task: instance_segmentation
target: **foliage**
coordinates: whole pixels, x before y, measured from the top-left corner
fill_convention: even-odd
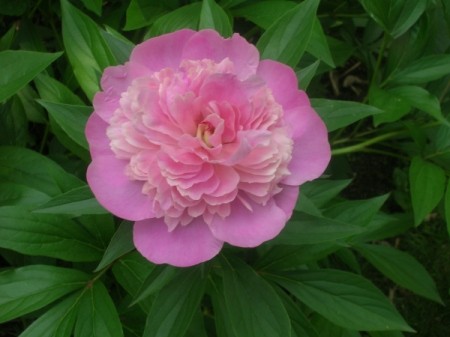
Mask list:
[[[430,221],[445,220],[450,232],[450,2],[446,0],[391,1],[321,0],[288,1],[218,0],[189,1],[113,0],[107,2],[78,0],[12,2],[0,0],[0,321],[5,324],[0,336],[40,337],[45,336],[145,336],[291,337],[300,336],[400,336],[413,330],[381,290],[394,283],[404,290],[440,304],[447,289],[438,288],[424,265],[410,253],[399,248],[395,237],[427,230]],[[132,249],[130,224],[111,217],[93,198],[84,177],[89,158],[84,128],[103,68],[125,62],[133,46],[144,39],[183,28],[214,28],[225,37],[237,32],[257,46],[263,58],[274,58],[295,68],[300,87],[307,90],[313,105],[328,127],[334,157],[324,178],[304,185],[292,219],[279,237],[253,250],[226,248],[218,258],[189,270],[151,264]]]

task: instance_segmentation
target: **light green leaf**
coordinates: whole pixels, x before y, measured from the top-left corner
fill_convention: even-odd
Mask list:
[[[116,61],[108,48],[106,43],[101,34],[100,30],[94,21],[75,7],[67,0],[61,0],[62,24],[63,42],[70,62],[73,68],[74,74],[87,97],[91,100],[96,92],[99,91],[99,79],[100,75],[105,68],[116,63]]]
[[[19,337],[71,337],[76,318],[77,311],[79,302],[82,292],[76,292],[75,294],[71,295],[55,305],[31,324],[28,328],[19,335]]]
[[[143,337],[164,337],[183,336],[190,324],[203,296],[207,278],[199,267],[187,269],[181,269],[177,276],[159,292],[152,306],[152,308],[147,318],[146,326],[144,332]]]
[[[428,162],[418,157],[413,157],[409,170],[410,191],[411,195],[412,205],[414,213],[414,222],[417,227],[425,218],[437,205],[444,195],[446,178],[445,177],[445,173],[442,168],[430,162]]]
[[[102,249],[96,246],[95,238],[93,238],[86,232],[84,228],[78,225],[67,217],[43,214],[30,213],[26,208],[19,206],[5,206],[0,208],[0,247],[14,250],[23,254],[39,256],[45,256],[52,257],[68,261],[93,261],[97,260],[101,257]]]
[[[34,311],[51,303],[57,299],[86,285],[88,280],[89,275],[77,270],[45,265],[32,265],[19,268],[0,271],[0,323],[13,319]]]
[[[234,333],[233,337],[289,337],[291,333],[291,327],[289,317],[279,297],[272,287],[264,280],[249,266],[237,259],[229,260],[224,258],[222,264],[224,269],[223,276],[223,290],[227,309],[230,321],[229,322]]]
[[[230,37],[233,31],[231,23],[229,18],[225,11],[213,0],[203,0],[200,15],[199,25],[199,29],[213,29],[220,33],[224,37]]]
[[[65,104],[49,102],[49,101],[40,100],[38,101],[49,113],[49,114],[63,131],[67,134],[70,139],[83,148],[87,150],[89,147],[85,135],[85,127],[89,116],[92,112],[92,107]]]
[[[325,205],[334,198],[351,183],[351,179],[339,180],[334,180],[319,179],[306,183],[302,185],[301,190],[316,206],[320,208]]]
[[[257,47],[260,51],[262,59],[273,59],[295,67],[301,58],[308,45],[311,36],[319,0],[305,0],[294,8],[281,17],[265,31],[258,41]]]
[[[86,184],[85,186],[81,186],[68,191],[60,195],[54,197],[33,210],[35,213],[58,214],[63,214],[75,216],[78,216],[90,214],[105,214],[109,213],[97,202],[90,189]]]
[[[327,38],[323,30],[320,22],[317,16],[314,21],[311,36],[306,51],[318,59],[322,61],[334,69],[335,66],[327,39]]]
[[[342,101],[323,99],[311,99],[311,103],[314,109],[319,113],[326,125],[329,132],[342,128],[369,116],[382,113],[383,111],[373,106],[351,101]]]
[[[106,27],[106,31],[100,30],[102,35],[110,49],[113,55],[119,64],[125,64],[129,59],[132,51],[135,46],[132,42],[115,30],[110,27]]]
[[[384,111],[384,113],[378,114],[373,115],[374,125],[377,126],[383,123],[391,123],[396,121],[400,119],[411,111],[411,105],[403,98],[387,90],[381,89],[372,85],[369,92],[369,100],[371,105],[376,107]]]
[[[434,301],[443,304],[433,280],[423,265],[410,255],[388,246],[363,244],[365,245],[357,245],[355,248],[372,264],[381,272],[396,283],[401,286],[412,291],[417,294]]]
[[[421,84],[436,80],[450,74],[450,54],[442,54],[440,55],[431,55],[423,57],[411,63],[403,69],[393,73],[389,80],[389,83],[393,83],[399,85],[406,85]]]
[[[39,74],[34,80],[38,91],[41,98],[45,101],[75,105],[83,105],[83,101],[76,95],[67,86],[53,78],[53,77],[42,74]]]
[[[63,54],[61,53],[46,53],[22,50],[6,51],[0,52],[0,65],[2,69],[0,76],[0,102],[4,101],[8,98],[16,93],[28,83],[37,75],[46,68],[53,62]]]
[[[361,227],[348,224],[328,218],[310,215],[303,213],[301,213],[295,216],[295,220],[291,220],[277,237],[270,242],[276,244],[298,245],[305,244],[314,244],[328,242],[333,242],[348,238],[363,231]]]
[[[85,184],[74,176],[66,172],[54,162],[39,153],[24,148],[14,147],[0,147],[0,181],[22,184],[42,192],[50,196],[55,196]]]
[[[95,281],[84,293],[79,303],[77,319],[75,326],[75,337],[90,337],[94,336],[109,337],[124,337],[122,326],[115,306],[106,288],[100,281]]]
[[[306,67],[296,72],[297,77],[299,82],[299,88],[303,90],[306,90],[314,77],[318,68],[320,64],[320,60],[318,60]]]
[[[352,273],[330,269],[298,271],[275,275],[270,275],[271,278],[309,307],[335,324],[350,330],[381,330],[400,330],[414,332],[404,320],[385,296],[371,283],[367,279]]]
[[[111,263],[115,260],[130,252],[135,248],[133,242],[133,233],[132,235],[133,225],[127,221],[123,221],[119,226],[117,230],[112,237],[108,246],[99,264],[95,270],[95,272],[99,271]]]

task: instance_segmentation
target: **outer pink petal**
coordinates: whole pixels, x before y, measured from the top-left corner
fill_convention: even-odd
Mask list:
[[[318,178],[325,170],[331,158],[331,151],[326,126],[312,108],[308,107],[300,107],[298,110],[299,117],[296,124],[296,129],[294,137],[294,146],[291,160],[288,166],[291,174],[281,182],[288,185],[300,185],[307,181]]]
[[[110,142],[106,134],[106,130],[109,125],[95,113],[92,113],[87,122],[85,132],[89,145],[90,152],[92,157],[95,157],[99,155],[111,155],[112,153],[109,143]]]
[[[264,79],[269,88],[271,89],[276,101],[286,110],[294,106],[303,105],[310,105],[309,101],[305,93],[298,90],[298,83],[297,78],[293,70],[288,66],[272,60],[264,60],[259,63],[257,74]]]
[[[130,62],[140,64],[152,71],[158,71],[164,68],[169,67],[177,69],[182,59],[182,52],[185,45],[188,41],[196,32],[188,29],[185,29],[153,38],[143,42],[135,47],[130,58]]]
[[[255,46],[249,43],[239,35],[235,33],[230,39],[225,39],[219,35],[215,30],[202,30],[193,36],[184,47],[182,58],[185,59],[199,60],[207,58],[219,62],[228,57],[234,63],[235,69],[235,74],[242,80],[247,78],[255,73],[259,62],[259,53]]]
[[[134,226],[134,243],[138,251],[145,257],[152,262],[158,264],[166,263],[175,266],[182,267],[186,267],[198,264],[209,260],[218,254],[223,245],[223,242],[215,238],[206,224],[200,218],[196,218],[189,224],[185,226],[179,226],[170,233],[167,226],[162,219],[152,219],[136,222]]]
[[[224,219],[216,216],[213,220],[210,226],[212,233],[217,239],[225,241],[232,245],[242,247],[255,247],[277,236],[284,226],[289,217],[286,213],[284,209],[280,208],[274,200],[269,200],[269,202],[264,206],[251,202],[252,211],[246,208],[241,202],[237,201],[232,204],[230,215]]]
[[[291,217],[297,201],[299,193],[299,187],[297,186],[290,186],[284,185],[283,187],[282,185],[283,191],[274,196],[274,199],[276,203],[286,214],[288,219]]]
[[[108,156],[100,156],[94,157],[87,171],[87,180],[96,198],[100,203],[105,208],[115,215],[124,219],[135,221],[149,218],[154,216],[152,205],[152,200],[141,192],[143,182],[131,181],[124,175],[126,161],[119,160],[113,155]]]

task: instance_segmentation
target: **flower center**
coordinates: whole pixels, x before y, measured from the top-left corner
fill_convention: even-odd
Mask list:
[[[209,122],[208,121],[204,121],[200,123],[199,124],[197,128],[196,137],[203,141],[208,147],[212,147],[211,143],[209,141],[209,137],[214,133],[215,129],[213,125]]]

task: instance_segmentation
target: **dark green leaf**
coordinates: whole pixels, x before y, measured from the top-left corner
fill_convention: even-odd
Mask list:
[[[168,11],[158,2],[160,1],[131,0],[126,13],[126,22],[124,30],[133,30],[147,26],[153,23],[155,19]]]
[[[84,286],[88,280],[88,275],[78,270],[44,265],[32,265],[14,269],[10,269],[0,272],[0,322],[4,322],[21,316],[43,307],[59,298]]]
[[[329,132],[342,128],[369,116],[382,113],[383,111],[375,107],[357,102],[347,101],[342,101],[323,99],[311,99],[311,103],[315,110],[317,111],[324,121]]]
[[[79,302],[82,292],[80,291],[66,298],[62,301],[54,306],[31,324],[19,337],[71,337],[72,335],[73,329],[75,322]]]
[[[394,330],[413,331],[403,319],[386,297],[371,283],[363,277],[347,272],[330,269],[299,271],[269,276],[309,307],[337,325],[352,330],[381,330]]]
[[[115,306],[106,288],[100,281],[96,281],[86,290],[80,300],[75,328],[75,337],[90,337],[94,336],[109,337],[122,337],[124,336],[121,323]]]
[[[292,67],[296,66],[307,47],[311,36],[317,9],[319,1],[315,0],[306,0],[298,5],[281,17],[265,31],[258,41],[257,46],[261,53],[261,58],[266,59],[273,59],[287,64]]]
[[[33,89],[30,83],[20,90],[17,94],[17,96],[21,103],[25,112],[26,117],[28,121],[36,123],[45,124],[46,122],[46,115],[43,108],[35,101],[38,97],[37,92]],[[35,79],[41,76],[40,73]]]
[[[133,227],[131,223],[124,220],[120,225],[117,230],[114,234],[100,262],[95,271],[99,271],[122,256],[130,252],[134,249],[133,239],[133,235],[132,233]]]
[[[445,217],[447,226],[447,230],[450,237],[450,180],[448,180],[445,197],[445,206],[444,204],[445,210]]]
[[[324,33],[320,22],[318,18],[315,18],[313,25],[311,36],[306,51],[318,59],[322,61],[334,69],[335,66],[325,33]]]
[[[106,27],[106,31],[101,31],[102,35],[110,49],[113,55],[119,64],[125,64],[129,59],[131,52],[135,45],[132,42],[116,31],[109,27]]]
[[[46,194],[22,184],[6,182],[0,182],[0,206],[17,205],[36,205],[47,201],[51,198]]]
[[[99,16],[101,15],[102,9],[102,0],[81,0],[86,8],[93,12]]]
[[[98,260],[101,256],[102,250],[95,245],[95,240],[80,226],[68,218],[61,216],[31,213],[25,208],[18,206],[5,206],[0,208],[0,247],[14,250],[23,254],[41,256],[53,257],[69,261],[93,261]]]
[[[289,337],[291,334],[291,327],[289,317],[279,297],[272,287],[264,280],[249,266],[238,260],[227,260],[224,258],[222,264],[224,268],[223,279],[223,288],[226,306],[229,316],[231,326],[234,333],[234,337]]]
[[[28,120],[23,106],[18,97],[13,97],[13,98],[0,106],[0,145],[13,146],[25,146],[29,140],[28,127]]]
[[[199,29],[213,29],[217,31],[224,37],[228,37],[232,35],[232,26],[229,18],[225,11],[213,0],[203,0],[200,15],[199,25]]]
[[[319,179],[306,183],[301,186],[301,190],[317,207],[321,207],[325,205],[334,198],[351,183],[351,179],[341,180],[332,180]]]
[[[384,111],[384,113],[374,115],[373,118],[375,127],[383,123],[391,123],[396,121],[400,119],[411,111],[411,106],[404,98],[400,97],[392,92],[378,88],[373,86],[370,90],[369,95],[370,104]]]
[[[269,0],[267,1],[258,1],[238,8],[233,10],[233,14],[238,17],[243,17],[248,20],[252,22],[265,30],[269,28],[274,22],[274,18],[280,18],[289,11],[296,7],[296,3],[292,1],[279,1]]]
[[[177,269],[169,265],[157,265],[152,271],[144,281],[133,301],[133,304],[141,301],[147,297],[156,293],[168,284],[171,280],[177,276]]]
[[[164,337],[183,336],[187,330],[198,307],[203,296],[204,291],[207,278],[203,274],[201,269],[199,267],[187,269],[180,269],[177,276],[159,292],[152,306],[152,308],[148,316],[144,332],[143,337]]]
[[[1,102],[13,95],[22,88],[38,74],[46,68],[53,62],[63,54],[61,53],[47,53],[19,50],[13,51],[9,50],[7,51],[0,52],[0,65],[2,69],[0,76],[0,101]]]
[[[446,178],[445,173],[440,167],[430,162],[428,162],[418,157],[414,157],[412,160],[409,171],[410,190],[412,203],[414,214],[414,222],[417,227],[425,218],[437,205],[444,195]]]
[[[43,74],[39,74],[34,80],[38,91],[41,98],[45,101],[57,103],[61,103],[75,105],[83,105],[83,101],[76,95],[67,87],[62,83],[51,77]]]
[[[410,255],[388,246],[363,244],[356,246],[356,249],[373,265],[386,276],[401,286],[412,291],[417,294],[437,302],[443,303],[437,291],[435,283],[423,265]]]
[[[74,176],[66,172],[58,165],[46,157],[28,149],[15,147],[0,147],[0,181],[22,184],[42,192],[50,196],[55,196],[70,190],[76,187],[82,186],[83,182]]]

